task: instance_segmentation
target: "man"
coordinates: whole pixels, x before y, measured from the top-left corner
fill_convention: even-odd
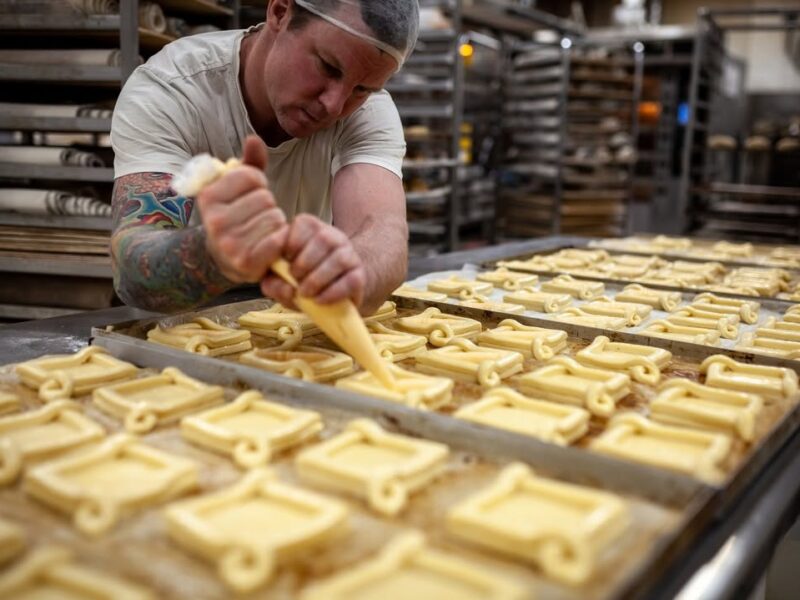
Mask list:
[[[400,168],[405,148],[399,116],[383,86],[413,49],[418,25],[417,0],[271,0],[264,24],[250,30],[197,35],[170,44],[131,75],[118,100],[112,124],[112,143],[115,151],[114,222],[111,249],[116,291],[125,303],[153,310],[168,311],[201,304],[237,284],[259,282],[262,292],[291,307],[294,290],[267,270],[277,257],[286,257],[299,284],[298,293],[324,303],[351,298],[364,314],[374,311],[405,276],[407,261],[407,228]],[[190,157],[203,151],[223,160],[242,155],[244,164],[221,177],[193,199],[177,196],[170,188],[170,181]]]

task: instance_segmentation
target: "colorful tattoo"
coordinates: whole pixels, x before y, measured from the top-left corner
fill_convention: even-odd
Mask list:
[[[203,227],[188,227],[194,204],[192,199],[176,195],[170,188],[171,175],[162,173],[138,173],[120,177],[115,181],[112,201],[114,229],[111,241],[111,250],[115,289],[124,303],[155,311],[166,312],[191,307],[205,302],[234,286],[218,270],[206,251]]]

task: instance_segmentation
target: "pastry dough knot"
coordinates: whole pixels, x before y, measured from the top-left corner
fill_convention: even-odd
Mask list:
[[[661,375],[660,369],[649,359],[642,357],[635,356],[626,361],[634,380],[649,385],[655,385],[659,382]]]
[[[521,284],[518,280],[512,279],[505,279],[502,283],[503,290],[512,291],[517,291],[521,289]]]
[[[551,347],[547,345],[547,339],[543,336],[537,336],[532,341],[532,353],[535,358],[539,360],[548,360],[555,356],[555,352]]]
[[[367,494],[368,501],[373,508],[382,513],[388,516],[393,516],[399,513],[402,508],[406,505],[408,495],[406,487],[391,473],[387,472],[372,478],[368,481]]]
[[[480,384],[485,387],[494,387],[500,384],[502,380],[502,378],[498,371],[498,367],[496,361],[492,360],[484,360],[479,363],[477,377]]]
[[[9,483],[16,479],[22,467],[22,455],[17,445],[13,443],[10,439],[0,439],[0,485]]]
[[[71,397],[74,390],[74,380],[65,372],[60,370],[52,373],[52,375],[41,384],[38,391],[40,398],[47,402]]]
[[[74,525],[81,531],[90,535],[99,535],[105,532],[111,528],[117,520],[118,516],[118,508],[116,504],[108,498],[98,497],[88,497],[81,500],[76,509],[74,516]]]
[[[282,342],[281,346],[276,349],[280,350],[288,350],[293,349],[301,343],[303,338],[303,333],[302,326],[298,324],[284,324],[279,327],[277,331],[277,339]]]
[[[245,468],[252,468],[265,465],[270,461],[272,453],[268,440],[260,438],[252,438],[248,437],[239,440],[235,445],[233,451],[234,460],[241,466]]]
[[[210,350],[203,337],[199,336],[191,336],[187,341],[185,345],[185,349],[190,352],[196,353],[202,355],[208,355]]]
[[[614,413],[616,405],[613,399],[606,393],[603,385],[599,383],[591,383],[586,390],[586,406],[592,413],[602,417],[610,417]]]
[[[250,547],[240,546],[229,548],[222,557],[219,564],[220,576],[233,588],[239,592],[249,592],[264,583],[271,575],[274,570],[275,562],[273,554]]]
[[[479,297],[472,288],[468,287],[464,287],[458,291],[458,297],[462,300],[470,300]]]
[[[285,363],[286,368],[284,374],[290,377],[297,378],[307,381],[315,381],[314,369],[306,361],[298,359],[293,359]]]
[[[553,533],[539,543],[539,558],[544,572],[554,574],[567,582],[579,582],[586,581],[592,572],[592,559],[587,548],[587,544],[565,537],[563,533]]]
[[[140,434],[149,432],[155,427],[158,421],[157,415],[144,403],[139,403],[132,407],[126,416],[124,422],[126,430],[132,433]]]
[[[447,345],[454,337],[455,335],[451,326],[446,323],[439,323],[429,332],[429,339],[431,344],[439,347]]]

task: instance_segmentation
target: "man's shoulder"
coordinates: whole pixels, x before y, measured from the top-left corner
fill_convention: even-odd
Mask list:
[[[191,78],[206,73],[231,68],[235,62],[235,50],[237,41],[243,34],[243,30],[227,30],[194,35],[181,38],[167,45],[160,51],[149,59],[143,67],[153,75],[166,82],[170,82],[184,78]]]

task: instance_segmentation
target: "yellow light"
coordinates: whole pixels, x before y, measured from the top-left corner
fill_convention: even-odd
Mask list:
[[[474,48],[471,44],[465,43],[466,44],[461,44],[459,48],[459,52],[462,57],[467,58],[471,57],[474,53]]]

